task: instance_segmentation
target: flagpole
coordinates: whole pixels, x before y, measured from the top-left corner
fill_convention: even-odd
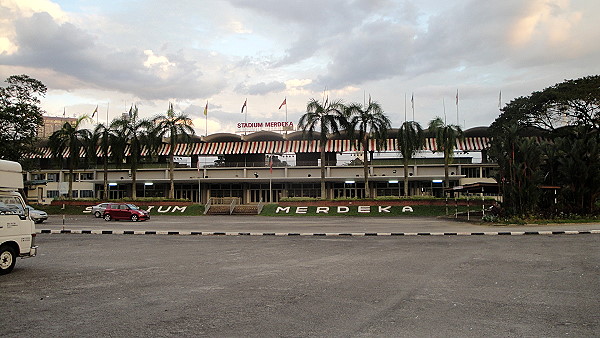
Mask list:
[[[456,101],[456,105],[457,121],[457,125],[460,126],[459,113],[459,92],[457,88]]]
[[[207,123],[207,113],[208,101],[207,101],[204,113],[205,117],[205,136],[208,136]]]
[[[407,122],[407,96],[405,91],[404,99],[405,97],[404,108],[404,112],[405,114],[404,113],[405,121],[403,122]]]
[[[286,113],[286,135],[288,132],[288,128],[287,126],[288,122],[287,124],[288,120],[288,116],[287,101],[287,97],[284,98],[284,99],[286,103],[285,107]]]
[[[443,96],[443,104],[444,120],[444,124],[447,124],[446,114],[445,99]]]
[[[414,115],[415,111],[414,106],[414,93],[412,93],[411,98],[412,115],[412,119],[413,123],[415,121],[415,117]]]
[[[109,123],[109,102],[107,102],[107,110],[106,112],[107,116],[107,120],[106,122],[108,127]]]

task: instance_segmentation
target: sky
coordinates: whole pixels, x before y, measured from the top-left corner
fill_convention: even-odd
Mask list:
[[[49,89],[41,105],[48,116],[70,116],[91,115],[97,106],[99,123],[119,116],[135,104],[144,119],[166,113],[169,106],[192,117],[197,135],[239,131],[238,122],[279,122],[287,119],[296,125],[310,99],[365,103],[369,97],[380,104],[395,128],[412,117],[424,127],[437,115],[465,129],[491,124],[499,115],[499,106],[562,81],[600,73],[600,1],[582,0],[514,0],[492,1],[470,0],[260,0],[135,0],[0,0],[0,76],[2,80],[12,75],[26,74],[43,82]],[[247,110],[242,115],[241,108],[247,99]],[[208,101],[208,115],[202,114]],[[287,104],[279,109],[285,97]]]

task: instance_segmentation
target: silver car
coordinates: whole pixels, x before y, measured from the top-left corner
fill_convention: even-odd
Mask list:
[[[32,220],[36,223],[41,223],[48,219],[48,214],[44,211],[38,210],[28,205],[26,207],[29,211],[29,215]]]
[[[92,214],[97,218],[103,217],[104,212],[108,206],[110,204],[108,203],[101,203],[92,207]]]

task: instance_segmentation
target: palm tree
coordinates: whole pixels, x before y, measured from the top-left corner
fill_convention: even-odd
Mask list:
[[[438,151],[442,151],[444,155],[444,164],[445,174],[444,187],[449,189],[449,175],[448,170],[453,158],[456,141],[464,138],[462,129],[457,125],[450,125],[445,123],[439,116],[429,122],[429,131],[434,133]]]
[[[66,159],[69,172],[68,179],[68,198],[73,198],[73,183],[74,169],[77,168],[80,160],[80,153],[82,149],[88,154],[95,151],[94,147],[90,146],[91,132],[87,129],[79,129],[83,122],[91,118],[87,115],[83,115],[76,120],[73,124],[66,122],[63,124],[62,128],[54,132],[49,138],[49,146],[52,152],[52,156],[57,159],[62,159],[64,154],[68,149],[68,156]]]
[[[404,170],[404,196],[408,196],[409,191],[408,186],[408,165],[410,160],[418,150],[422,149],[424,142],[424,135],[423,130],[419,123],[414,121],[405,121],[398,131],[398,144],[403,158]]]
[[[178,140],[189,141],[191,135],[194,135],[193,123],[190,117],[182,113],[176,115],[171,103],[166,114],[167,115],[155,117],[153,121],[156,127],[157,136],[161,138],[165,137],[169,137],[169,177],[170,181],[169,198],[174,200],[174,157],[175,149]]]
[[[137,170],[141,155],[142,146],[146,140],[146,134],[153,126],[152,122],[147,119],[139,119],[138,110],[137,106],[132,106],[129,111],[129,114],[115,120],[111,123],[111,128],[125,141],[120,143],[124,145],[126,141],[130,147],[130,165],[132,181],[132,199],[137,199]],[[117,151],[117,149],[113,149],[113,153]]]
[[[103,190],[102,199],[108,199],[108,167],[109,157],[112,157],[117,162],[122,161],[123,153],[124,149],[120,149],[119,144],[125,143],[122,140],[109,125],[101,123],[94,128],[92,135],[92,139],[91,144],[99,148],[103,163]],[[98,153],[94,152],[90,153],[90,157],[96,158]]]
[[[325,184],[325,149],[327,141],[327,135],[331,133],[339,134],[341,128],[347,127],[347,120],[344,113],[345,108],[341,100],[329,102],[328,98],[323,103],[311,98],[307,105],[307,112],[301,116],[298,124],[305,135],[311,134],[317,130],[320,132],[320,144],[319,142],[321,165],[321,199],[327,199],[327,192]]]
[[[387,133],[391,126],[389,118],[387,117],[378,103],[370,101],[366,106],[359,103],[354,103],[347,107],[346,113],[349,118],[351,137],[361,144],[364,158],[363,164],[364,174],[365,195],[366,199],[371,197],[371,192],[369,186],[369,162],[368,158],[369,150],[369,139],[372,138],[376,140],[376,149],[379,150],[386,147]]]

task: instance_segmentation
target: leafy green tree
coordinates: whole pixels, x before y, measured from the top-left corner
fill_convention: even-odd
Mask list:
[[[102,123],[100,123],[93,129],[91,142],[99,151],[99,155],[102,159],[103,167],[103,191],[102,198],[107,199],[109,198],[108,193],[108,164],[111,157],[117,162],[122,161],[123,155],[123,149],[119,146],[125,142],[121,139],[110,126]],[[97,158],[97,152],[90,152],[91,158]]]
[[[139,112],[137,106],[132,106],[129,111],[129,114],[115,120],[111,124],[111,128],[115,130],[124,140],[123,144],[127,143],[130,147],[129,154],[129,164],[131,172],[132,182],[132,199],[137,199],[137,171],[141,157],[141,151],[144,144],[148,143],[147,132],[153,128],[153,124],[151,120],[139,118]]]
[[[364,158],[363,169],[364,173],[365,198],[371,198],[371,190],[369,184],[369,159],[368,155],[370,150],[369,140],[374,138],[377,151],[386,148],[387,132],[391,127],[391,123],[381,107],[377,102],[370,102],[367,106],[359,103],[352,103],[346,109],[346,114],[349,120],[350,132],[351,137],[357,141],[361,146]]]
[[[14,75],[7,78],[5,82],[9,84],[5,87],[0,87],[0,145],[0,158],[15,161],[22,161],[23,155],[34,152],[38,129],[43,126],[43,111],[40,106],[40,97],[44,96],[47,90],[46,86],[41,82],[26,75]]]
[[[600,119],[600,76],[589,76],[574,80],[568,80],[532,94],[514,99],[502,109],[502,113],[489,128],[492,136],[490,155],[499,165],[498,179],[502,186],[504,200],[503,205],[509,214],[529,215],[535,212],[544,211],[543,200],[539,198],[542,185],[560,186],[558,204],[551,203],[553,212],[562,212],[591,213],[595,212],[595,204],[600,195],[599,171],[600,155],[599,151]],[[540,148],[543,154],[541,160],[537,159]]]
[[[342,101],[331,101],[327,100],[320,102],[312,98],[307,105],[307,111],[299,120],[299,127],[305,135],[311,134],[316,131],[320,131],[320,141],[319,145],[320,149],[321,169],[321,199],[327,199],[327,192],[325,182],[325,149],[327,141],[327,137],[329,133],[339,134],[340,130],[346,127],[348,122],[344,112],[345,108]]]
[[[157,136],[161,138],[165,137],[169,137],[169,179],[170,181],[169,198],[174,199],[175,196],[174,191],[174,156],[175,148],[179,142],[190,142],[191,136],[195,134],[193,127],[192,119],[187,115],[182,113],[176,114],[171,103],[169,104],[169,108],[165,115],[154,118],[154,122],[156,126]]]
[[[91,120],[90,116],[84,115],[76,120],[73,124],[66,122],[63,124],[62,128],[54,132],[49,138],[49,146],[52,152],[52,156],[56,159],[62,161],[64,154],[67,153],[66,161],[69,172],[68,179],[68,198],[72,198],[74,169],[78,168],[81,161],[81,151],[85,152],[87,155],[96,150],[91,144],[92,135],[88,129],[80,129],[81,125],[87,120]],[[82,161],[86,161],[88,157],[84,156]]]
[[[561,191],[562,201],[565,211],[580,214],[592,214],[594,211],[594,204],[600,197],[600,136],[597,132],[581,127],[575,127],[568,136],[556,138],[550,145],[557,150],[559,155],[556,158],[558,182],[562,188]]]
[[[418,122],[412,121],[405,121],[402,125],[398,132],[397,138],[402,158],[404,169],[404,196],[408,196],[409,192],[408,168],[409,162],[417,152],[422,149],[425,141],[423,129]]]
[[[430,132],[434,133],[438,151],[443,152],[444,158],[444,168],[445,174],[444,187],[449,189],[449,166],[452,162],[454,155],[455,146],[457,141],[464,138],[462,129],[457,125],[446,124],[440,117],[437,117],[429,122],[429,129]]]

